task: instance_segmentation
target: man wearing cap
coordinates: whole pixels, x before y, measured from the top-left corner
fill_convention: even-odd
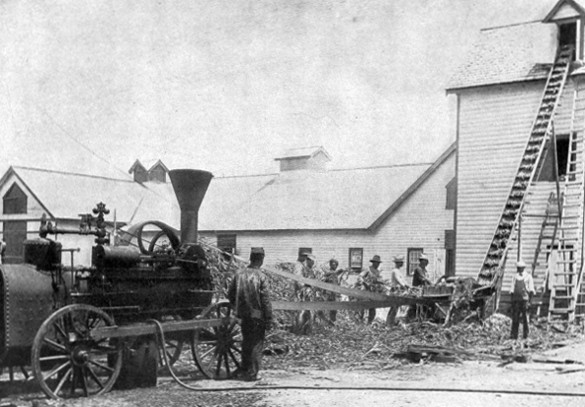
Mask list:
[[[525,272],[526,264],[521,259],[516,263],[517,271],[512,281],[510,292],[512,298],[511,303],[512,318],[511,339],[517,339],[518,335],[520,319],[522,319],[523,329],[523,338],[526,339],[529,333],[529,328],[527,314],[528,306],[535,292],[535,290],[532,276],[529,273]]]
[[[395,266],[391,273],[390,280],[391,291],[396,291],[408,288],[408,285],[405,281],[403,273],[401,269],[404,264],[404,256],[395,256],[393,259]],[[401,306],[391,306],[388,312],[386,320],[386,325],[394,325],[395,323],[396,316]]]
[[[379,267],[382,262],[379,255],[374,255],[372,259],[370,260],[371,264],[369,267],[361,272],[358,279],[358,285],[360,285],[362,289],[373,292],[378,292],[383,291],[383,284]],[[368,310],[368,323],[372,323],[375,317],[376,311],[375,307]]]
[[[242,341],[242,363],[235,376],[247,381],[257,381],[260,368],[266,330],[272,326],[272,308],[269,297],[266,277],[261,269],[265,256],[263,248],[252,248],[250,256],[250,263],[247,268],[238,272],[234,277],[228,289],[228,298],[235,310],[235,315],[241,319]]]

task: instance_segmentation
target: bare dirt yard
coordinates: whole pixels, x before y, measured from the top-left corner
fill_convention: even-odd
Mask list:
[[[47,400],[34,382],[25,382],[19,374],[11,384],[5,372],[0,379],[0,406],[63,406],[67,407],[80,406],[273,406],[278,407],[299,406],[409,406],[413,405],[444,406],[585,406],[585,339],[581,330],[571,334],[547,333],[535,324],[528,341],[516,342],[507,339],[509,320],[497,315],[482,323],[473,323],[446,328],[430,324],[410,324],[397,327],[371,326],[341,322],[335,327],[319,327],[311,335],[301,336],[276,332],[268,341],[262,380],[252,383],[228,380],[224,381],[204,380],[189,360],[187,351],[175,367],[181,376],[195,391],[182,388],[168,375],[160,376],[157,387],[112,392],[92,399],[60,400]],[[422,354],[418,362],[403,352],[412,344],[442,347],[453,350],[453,357],[434,360],[426,354]]]

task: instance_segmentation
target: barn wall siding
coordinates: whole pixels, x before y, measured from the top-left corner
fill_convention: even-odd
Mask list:
[[[456,273],[461,276],[476,277],[479,271],[494,233],[508,195],[531,130],[532,124],[538,109],[544,88],[544,81],[537,82],[494,86],[467,90],[460,93],[458,160],[458,201],[456,225],[457,230],[456,263]],[[556,134],[567,134],[570,128],[574,83],[569,79],[561,96],[560,105],[556,113],[554,123]],[[525,218],[523,226],[522,258],[528,263],[532,261],[540,229],[541,218]],[[554,183],[542,182],[531,187],[526,211],[543,214],[549,194],[553,190]],[[514,249],[509,255],[508,270],[514,264],[517,254],[517,242],[512,242]],[[541,265],[536,271],[537,284],[541,284],[544,271]],[[508,272],[504,281],[505,288],[509,284],[512,273]]]
[[[543,87],[542,83],[502,86],[495,86],[460,93],[460,105],[458,180],[456,268],[456,275],[476,278],[483,261],[510,189],[537,110]]]
[[[348,268],[349,248],[363,248],[364,266],[368,266],[373,255],[377,254],[382,257],[382,268],[389,271],[393,265],[391,260],[394,255],[406,256],[408,247],[422,247],[430,257],[429,267],[437,277],[444,274],[444,243],[445,230],[453,229],[454,211],[445,209],[446,203],[446,185],[453,179],[455,172],[455,154],[452,154],[408,199],[400,208],[375,231],[336,230],[332,231],[281,231],[237,232],[237,253],[244,258],[248,258],[251,247],[264,247],[266,252],[265,265],[272,265],[282,262],[295,262],[299,247],[311,247],[318,263],[323,264],[333,257],[338,259],[342,268]],[[200,235],[215,244],[217,237],[216,233],[201,231]]]

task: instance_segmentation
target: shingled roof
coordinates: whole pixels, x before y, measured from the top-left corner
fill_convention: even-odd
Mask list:
[[[486,29],[481,30],[479,39],[467,56],[464,62],[452,77],[448,84],[448,91],[457,89],[505,83],[545,79],[554,59],[554,52],[556,48],[555,29],[554,24],[544,24],[540,21]]]
[[[141,201],[153,199],[154,195],[147,189],[138,183],[128,179],[120,179],[26,167],[13,166],[9,169],[0,182],[4,182],[11,174],[15,174],[31,193],[43,206],[49,216],[59,219],[78,219],[78,215],[82,213],[89,213],[98,202],[104,202],[111,211],[111,215],[113,220],[113,211],[116,210],[117,220],[127,222],[131,220],[134,213]]]
[[[305,170],[262,175],[222,177],[213,178],[201,206],[199,214],[199,231],[262,231],[289,230],[374,229],[386,219],[446,161],[456,152],[454,143],[434,163],[418,163],[361,168],[331,170],[326,172]],[[171,184],[141,184],[125,179],[117,179],[23,167],[11,167],[3,179],[14,173],[44,207],[49,215],[58,219],[77,219],[78,214],[88,212],[99,202],[104,202],[111,210],[110,221],[115,208],[118,221],[135,223],[148,220],[159,220],[177,229],[180,223],[180,210]]]

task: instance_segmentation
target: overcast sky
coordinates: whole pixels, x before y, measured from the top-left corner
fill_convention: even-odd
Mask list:
[[[454,140],[453,119],[444,87],[479,34],[479,28],[538,19],[556,2],[552,0],[213,0],[58,1],[0,0],[0,170],[3,174],[10,164],[123,177],[136,158],[146,161],[161,159],[171,168],[184,167],[206,169],[219,175],[263,173],[275,170],[274,159],[286,148],[321,145],[332,155],[334,168],[431,161]]]

